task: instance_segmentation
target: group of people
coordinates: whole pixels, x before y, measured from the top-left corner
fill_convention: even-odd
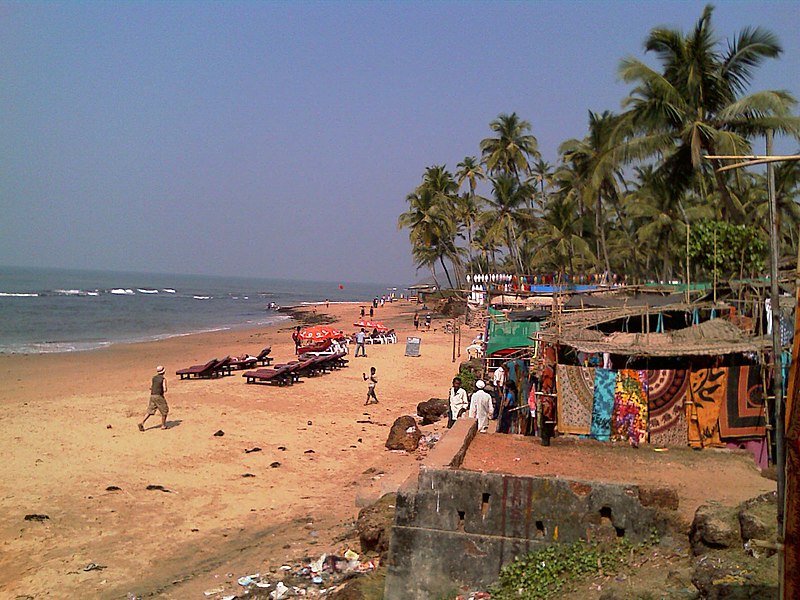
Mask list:
[[[431,327],[432,315],[429,311],[424,318],[424,323],[425,329],[429,331]],[[419,311],[416,311],[413,318],[413,322],[415,330],[419,330],[420,324],[420,320]]]
[[[460,377],[454,377],[448,396],[448,428],[452,427],[457,419],[466,416],[477,419],[478,423],[478,431],[487,433],[490,420],[495,420],[507,413],[507,409],[514,408],[516,403],[515,394],[511,386],[506,386],[506,373],[502,367],[498,367],[493,374],[491,391],[494,393],[489,393],[486,382],[479,378],[475,383],[476,390],[469,398],[466,390],[462,386],[462,381]],[[499,422],[497,431],[502,431],[503,423]]]

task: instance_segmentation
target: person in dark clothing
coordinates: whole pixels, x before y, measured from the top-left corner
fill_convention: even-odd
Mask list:
[[[292,338],[295,344],[296,353],[299,348],[301,344],[301,340],[300,336],[301,326],[297,326],[295,330],[292,334]]]

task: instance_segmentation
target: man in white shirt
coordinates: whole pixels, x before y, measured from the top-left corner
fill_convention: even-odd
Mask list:
[[[469,401],[467,395],[466,390],[461,387],[462,382],[459,377],[455,377],[452,382],[452,386],[449,392],[449,402],[450,412],[448,422],[448,428],[452,427],[456,419],[462,416],[466,413],[469,408]]]
[[[499,395],[501,397],[503,396],[506,377],[505,370],[501,364],[494,372],[493,377],[493,384]]]
[[[469,411],[469,417],[478,419],[478,432],[486,432],[488,429],[488,421],[492,416],[494,410],[492,398],[485,390],[485,382],[477,379],[476,384],[477,391],[472,394]]]

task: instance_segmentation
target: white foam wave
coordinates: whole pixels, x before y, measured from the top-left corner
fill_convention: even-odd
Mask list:
[[[64,295],[81,295],[82,291],[78,289],[57,289],[53,291],[57,294]]]
[[[176,290],[171,288],[163,288],[162,291],[166,293],[175,294],[176,292]]]
[[[132,289],[126,288],[115,288],[111,290],[110,291],[111,294],[120,295],[135,295],[135,293]]]
[[[193,297],[194,299],[203,300],[207,300],[211,299],[211,296],[207,296],[195,295]]]
[[[91,296],[98,296],[100,295],[99,292],[95,291],[90,291],[86,293],[88,294],[86,295]]]
[[[158,294],[158,290],[154,289],[149,289],[137,288],[138,293],[149,294]]]
[[[0,297],[37,297],[40,295],[37,293],[14,293],[0,292]]]

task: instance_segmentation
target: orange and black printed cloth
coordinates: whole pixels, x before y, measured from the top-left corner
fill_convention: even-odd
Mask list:
[[[719,424],[719,416],[722,405],[727,395],[727,368],[704,368],[691,371],[689,392],[686,405],[686,416],[688,423],[688,434],[689,444],[694,448],[715,447],[723,447],[720,437]]]
[[[766,420],[765,397],[761,375],[761,370],[759,366],[742,365],[727,368],[727,390],[719,411],[719,421],[720,437],[725,438],[763,437],[766,433]]]

